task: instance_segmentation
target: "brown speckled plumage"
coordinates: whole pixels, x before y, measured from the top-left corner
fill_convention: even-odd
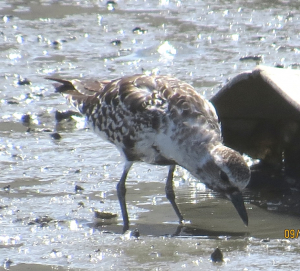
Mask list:
[[[239,191],[246,186],[250,177],[250,172],[242,157],[233,150],[223,146],[220,127],[215,111],[212,105],[195,91],[191,85],[172,77],[161,76],[134,75],[110,81],[93,81],[83,82],[76,80],[68,81],[59,79],[47,78],[58,82],[55,86],[57,91],[67,96],[67,98],[82,114],[86,115],[87,121],[97,134],[115,145],[126,158],[125,168],[121,179],[118,185],[118,194],[122,210],[125,231],[129,227],[128,217],[125,201],[125,181],[129,170],[133,162],[142,161],[152,164],[169,165],[170,169],[166,187],[167,196],[181,221],[183,220],[175,201],[172,182],[175,165],[179,165],[185,168],[211,188],[216,191],[225,193],[233,202],[245,224],[248,223],[246,211]]]

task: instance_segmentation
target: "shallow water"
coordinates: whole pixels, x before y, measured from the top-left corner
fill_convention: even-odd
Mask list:
[[[173,75],[194,85],[200,93],[209,98],[230,78],[243,71],[253,69],[258,62],[252,61],[239,61],[241,57],[261,55],[260,65],[282,65],[288,68],[299,68],[299,1],[187,1],[118,1],[114,10],[103,1],[24,1],[0,1],[1,28],[0,37],[0,76],[1,80],[0,141],[0,261],[5,269],[18,270],[38,270],[53,265],[58,269],[89,270],[184,270],[297,270],[299,263],[299,238],[285,239],[284,229],[300,229],[299,216],[289,212],[289,207],[300,209],[296,205],[283,208],[282,198],[272,197],[273,193],[246,191],[245,198],[249,216],[249,227],[245,227],[230,202],[211,192],[181,169],[177,170],[175,183],[178,204],[188,223],[179,232],[176,216],[164,195],[164,180],[167,175],[167,168],[136,164],[130,173],[127,183],[127,201],[132,228],[138,228],[141,235],[139,240],[121,235],[122,225],[115,187],[122,171],[123,160],[115,148],[84,128],[84,122],[81,118],[55,123],[55,111],[69,109],[62,97],[54,92],[52,84],[43,78],[50,75],[66,78],[84,77],[109,79],[145,71]],[[94,209],[119,214],[118,218],[103,225],[94,220]],[[223,251],[225,261],[220,264],[211,263],[210,256],[217,246]],[[50,136],[55,131],[63,137],[57,141]],[[17,84],[24,77],[32,83],[28,85]],[[75,194],[75,184],[85,189],[80,193]],[[140,33],[131,32],[135,27],[141,27]],[[114,40],[121,40],[121,45],[112,45]],[[180,234],[176,237],[170,237],[175,233]]]

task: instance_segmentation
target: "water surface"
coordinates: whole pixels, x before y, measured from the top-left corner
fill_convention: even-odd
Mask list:
[[[175,181],[178,204],[188,222],[179,232],[176,216],[164,195],[164,183],[168,168],[136,163],[129,175],[127,183],[127,201],[132,228],[138,228],[141,235],[139,240],[121,235],[122,223],[115,188],[122,171],[123,160],[114,147],[103,141],[84,127],[84,121],[79,118],[56,123],[55,112],[70,109],[60,95],[54,93],[52,84],[43,78],[50,75],[68,79],[79,77],[110,79],[135,73],[150,72],[173,75],[194,85],[200,93],[209,98],[230,78],[245,70],[251,70],[258,64],[283,66],[290,69],[299,67],[299,1],[119,1],[113,6],[107,6],[106,1],[55,1],[49,0],[13,1],[3,0],[0,4],[1,27],[0,38],[1,79],[0,98],[1,103],[0,118],[0,260],[5,268],[13,270],[48,270],[49,266],[54,266],[59,270],[183,270],[297,270],[299,265],[299,238],[285,239],[284,229],[300,229],[299,216],[288,211],[292,205],[284,207],[280,197],[274,198],[271,192],[246,191],[245,199],[249,217],[249,227],[244,226],[231,203],[208,190],[181,169],[177,170]],[[100,225],[94,218],[94,209],[118,214],[118,218],[107,225]],[[211,263],[210,256],[217,246],[223,251],[225,262],[218,264]],[[261,56],[261,61],[239,61],[243,56]],[[59,141],[50,136],[56,131],[62,136]],[[75,194],[75,185],[81,186],[84,190]],[[32,84],[24,84],[24,77]],[[137,26],[141,30],[132,32]]]

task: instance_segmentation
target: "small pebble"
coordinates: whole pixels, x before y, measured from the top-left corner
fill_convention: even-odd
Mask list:
[[[30,121],[31,118],[29,114],[24,114],[21,118],[21,120],[22,122],[27,124],[31,122]]]
[[[73,116],[75,115],[76,116],[81,116],[78,112],[70,110],[62,112],[60,111],[56,111],[55,114],[55,118],[57,122],[59,122],[65,119],[69,119]]]
[[[140,235],[138,228],[137,228],[132,232],[131,236],[132,236],[138,239]]]
[[[7,185],[3,187],[3,190],[6,192],[10,192],[10,185]]]
[[[58,133],[53,133],[50,135],[53,139],[57,140],[61,139],[61,135]]]
[[[61,43],[57,41],[53,41],[52,44],[52,45],[57,46],[61,45],[59,44]]]
[[[211,260],[214,262],[223,262],[223,255],[220,249],[218,248],[214,249],[216,250],[211,254]]]
[[[78,205],[78,207],[82,208],[86,207],[85,206],[83,202],[79,202]]]
[[[19,85],[29,85],[32,83],[26,78],[20,78],[17,83]]]
[[[112,43],[110,44],[115,45],[121,45],[121,41],[119,40],[114,40],[110,42]]]
[[[117,5],[118,4],[114,1],[107,1],[106,5],[108,10],[111,11],[115,10],[115,8]]]
[[[85,188],[80,187],[82,186],[76,185],[75,186],[75,192],[78,193],[82,192],[84,189]]]
[[[147,30],[143,29],[140,27],[136,27],[131,31],[135,34],[144,34],[148,32]]]
[[[102,212],[95,210],[94,212],[95,218],[102,219],[111,219],[117,217],[117,214],[115,214],[107,212]]]
[[[61,42],[57,41],[54,41],[51,43],[54,48],[56,49],[60,49],[61,47]]]
[[[46,215],[44,216],[42,216],[35,219],[29,222],[28,221],[28,225],[34,225],[38,224],[40,227],[44,227],[48,226],[48,225],[52,220],[53,222],[53,218],[50,217]]]
[[[9,100],[8,99],[7,104],[19,104],[19,102],[11,100]]]
[[[274,67],[279,68],[284,68],[284,64],[276,63],[275,63]]]
[[[300,65],[300,63],[292,63],[291,66],[291,68],[295,69],[299,67]]]
[[[36,220],[36,223],[40,224],[43,223],[48,223],[52,221],[54,219],[46,215],[44,216],[40,216],[42,217],[36,218],[35,222]]]
[[[255,61],[260,61],[262,60],[262,56],[260,55],[256,55],[252,56],[245,56],[240,58],[239,60],[242,61],[248,61],[250,60]]]

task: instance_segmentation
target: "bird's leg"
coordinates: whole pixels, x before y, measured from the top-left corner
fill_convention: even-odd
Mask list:
[[[181,223],[185,220],[184,219],[175,201],[175,194],[173,188],[173,174],[176,166],[175,165],[171,165],[169,168],[169,171],[165,188],[166,196],[167,198],[170,202],[175,212],[179,219],[180,224]]]
[[[129,221],[126,203],[125,198],[126,193],[126,189],[125,184],[128,173],[133,163],[132,161],[126,161],[125,163],[123,172],[120,180],[117,185],[117,192],[118,198],[120,205],[122,213],[123,221],[123,233],[127,231],[129,228]]]

